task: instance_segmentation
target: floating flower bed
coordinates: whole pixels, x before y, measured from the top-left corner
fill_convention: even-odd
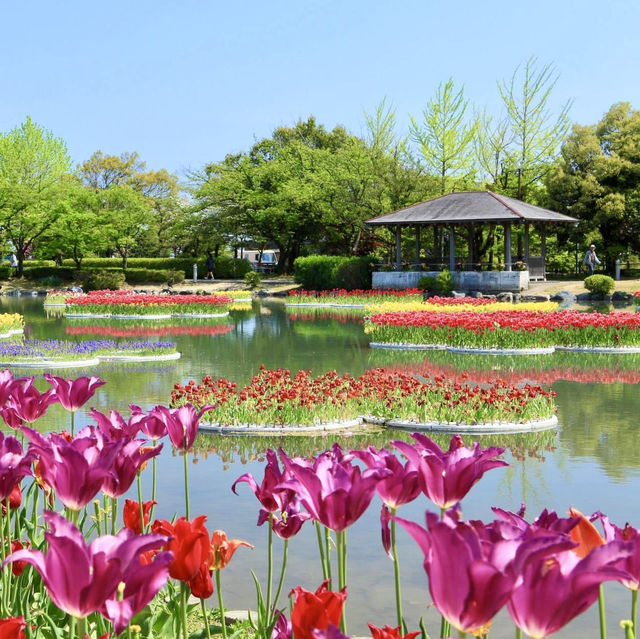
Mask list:
[[[344,289],[334,289],[327,291],[320,291],[299,289],[289,291],[289,295],[286,301],[287,305],[330,306],[357,306],[362,307],[366,304],[372,304],[395,298],[418,301],[422,299],[423,294],[421,290],[415,288],[411,289],[359,289],[348,291]]]
[[[67,316],[84,316],[139,317],[143,318],[160,317],[220,317],[228,314],[231,298],[224,296],[194,295],[168,295],[142,294],[125,291],[99,291],[86,294],[69,296],[65,299]]]
[[[175,343],[171,342],[96,340],[77,342],[54,340],[24,340],[26,341],[0,344],[0,365],[16,367],[73,366],[95,365],[101,361],[159,361],[179,358]]]
[[[372,342],[390,345],[442,345],[466,349],[533,349],[559,346],[584,348],[601,347],[617,348],[623,352],[640,346],[640,315],[632,313],[614,313],[609,315],[571,311],[557,311],[545,313],[529,311],[505,311],[493,313],[416,311],[412,312],[390,312],[371,315],[365,323],[365,331],[370,337]]]
[[[298,427],[351,422],[361,416],[381,423],[390,420],[410,424],[496,424],[500,422],[517,424],[549,419],[554,416],[553,394],[538,386],[526,385],[519,387],[500,380],[481,386],[467,385],[449,381],[443,377],[422,381],[413,376],[392,370],[372,369],[356,379],[348,374],[341,376],[334,371],[313,378],[308,370],[292,375],[287,369],[269,370],[262,368],[247,386],[240,388],[229,380],[205,377],[199,385],[192,381],[185,385],[176,384],[171,395],[172,405],[178,406],[189,403],[199,407],[213,405],[206,418],[217,425],[228,427],[254,425],[274,425]]]
[[[18,314],[13,314],[5,313],[0,315],[0,338],[6,338],[23,333],[24,329],[24,324],[22,315]]]
[[[434,297],[423,301],[406,301],[395,300],[372,304],[365,304],[365,311],[369,313],[396,312],[436,311],[445,312],[474,312],[479,313],[502,312],[506,311],[517,312],[527,311],[546,312],[557,310],[558,304],[554,302],[525,302],[514,304],[510,302],[499,302],[493,299],[483,298],[458,298]]]

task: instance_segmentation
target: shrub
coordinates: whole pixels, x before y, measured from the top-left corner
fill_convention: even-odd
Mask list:
[[[373,257],[352,257],[350,258],[343,258],[343,260],[337,267],[335,271],[335,287],[348,290],[363,289],[371,289],[371,274],[374,261]]]
[[[124,273],[126,282],[131,284],[138,283],[166,283],[171,285],[180,283],[184,281],[184,272],[181,270],[157,269],[136,268],[128,268]]]
[[[8,279],[13,275],[14,271],[14,269],[9,266],[0,266],[0,279]]]
[[[423,291],[427,291],[433,293],[438,293],[438,284],[437,280],[435,276],[421,276],[416,285],[417,288]]]
[[[329,290],[337,287],[336,274],[339,266],[350,258],[335,256],[310,256],[297,258],[294,263],[294,277],[297,282],[302,284],[303,288],[310,290]]]
[[[25,266],[23,274],[26,279],[35,280],[52,277],[56,277],[61,281],[71,281],[75,275],[75,270],[71,268],[52,266]]]
[[[592,275],[587,277],[584,282],[585,288],[593,294],[604,295],[609,295],[615,290],[615,281],[610,277],[605,275],[601,275]]]
[[[238,259],[225,256],[221,256],[215,258],[214,273],[214,277],[217,279],[234,279],[243,278],[245,274],[252,270],[249,261],[245,259]],[[206,265],[203,273],[206,274]]]
[[[453,277],[451,273],[448,269],[443,269],[436,277],[438,288],[438,292],[443,295],[450,295],[455,287],[455,283]]]
[[[256,287],[260,284],[261,280],[260,274],[252,270],[244,274],[244,281],[246,285],[252,288]]]
[[[116,290],[122,288],[125,283],[125,275],[123,271],[109,270],[96,270],[83,273],[81,270],[78,274],[84,273],[80,277],[81,281],[84,281],[84,288],[86,291],[99,290],[107,290],[105,289]]]

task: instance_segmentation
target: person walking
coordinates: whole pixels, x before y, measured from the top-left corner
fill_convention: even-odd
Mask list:
[[[588,267],[590,272],[589,274],[592,275],[594,274],[596,264],[600,266],[601,262],[598,258],[595,251],[595,245],[591,244],[589,248],[584,257],[583,264]]]
[[[214,259],[211,253],[212,252],[208,252],[206,260],[207,273],[206,278],[213,281],[214,277],[213,271],[214,269]]]

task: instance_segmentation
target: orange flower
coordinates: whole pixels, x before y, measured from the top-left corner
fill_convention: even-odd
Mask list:
[[[580,558],[584,558],[595,548],[605,544],[605,541],[592,523],[579,511],[571,507],[569,511],[570,518],[579,518],[579,522],[569,533],[572,540],[580,545],[572,549]]]
[[[413,639],[421,633],[419,631],[408,633],[403,636],[400,631],[400,627],[393,628],[387,625],[381,628],[379,628],[372,624],[368,623],[373,639]]]
[[[212,533],[211,542],[211,549],[212,553],[211,560],[211,570],[221,570],[226,566],[239,546],[245,546],[254,549],[253,545],[245,541],[237,539],[228,540],[225,532],[221,530],[217,530]]]

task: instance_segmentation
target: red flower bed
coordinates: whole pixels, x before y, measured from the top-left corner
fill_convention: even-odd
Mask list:
[[[69,306],[118,305],[138,306],[145,307],[154,305],[161,306],[181,306],[194,304],[196,305],[217,307],[229,304],[234,300],[226,296],[193,295],[175,295],[143,294],[127,291],[108,292],[96,291],[86,295],[78,296],[71,296],[65,299],[65,303]]]

